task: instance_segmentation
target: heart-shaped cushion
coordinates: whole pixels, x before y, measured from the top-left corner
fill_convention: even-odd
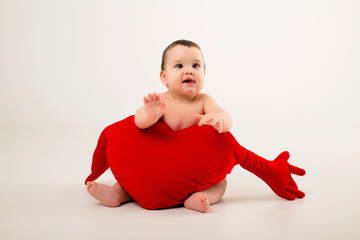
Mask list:
[[[99,177],[109,166],[116,179],[128,194],[143,207],[149,209],[165,208],[181,204],[190,195],[195,192],[200,191],[222,181],[237,163],[231,150],[237,142],[229,132],[220,134],[211,126],[204,126],[200,127],[196,125],[177,131],[172,130],[164,121],[159,121],[150,128],[143,130],[137,128],[134,122],[134,115],[123,120],[106,127],[100,136],[93,158],[92,172],[85,182],[92,181]]]

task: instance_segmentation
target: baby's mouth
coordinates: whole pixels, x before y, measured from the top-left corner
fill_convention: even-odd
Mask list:
[[[188,78],[182,81],[184,83],[196,83],[196,81],[190,78]]]

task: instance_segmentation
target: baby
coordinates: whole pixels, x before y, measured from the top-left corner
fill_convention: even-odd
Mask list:
[[[200,92],[204,86],[205,66],[204,58],[200,48],[196,43],[186,40],[178,40],[169,45],[163,52],[160,76],[162,83],[167,87],[168,91],[160,94],[149,94],[143,99],[144,105],[135,112],[135,125],[141,129],[149,128],[161,118],[175,131],[195,125],[211,125],[220,133],[229,131],[232,125],[232,119],[229,113],[222,109],[211,96]],[[186,208],[202,212],[209,212],[211,204],[214,204],[220,201],[225,191],[227,183],[226,179],[200,192],[194,193],[183,202]],[[118,182],[111,187],[93,182],[88,182],[87,185],[88,192],[96,199],[106,206],[113,207],[118,206],[122,203],[132,200],[131,196],[125,192]]]

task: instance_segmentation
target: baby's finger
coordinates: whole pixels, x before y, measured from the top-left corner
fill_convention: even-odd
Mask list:
[[[201,114],[196,114],[195,117],[199,119],[205,116]]]
[[[203,116],[199,123],[199,126],[205,125],[209,125],[209,119],[206,115],[204,116]]]
[[[148,101],[151,102],[152,100],[152,94],[150,92],[147,96]]]
[[[211,120],[210,124],[211,126],[215,126],[219,121],[216,119],[209,119]]]
[[[165,109],[166,107],[166,102],[164,101],[162,101],[161,104],[162,109]]]
[[[150,103],[149,102],[146,96],[144,96],[143,99],[144,104]]]
[[[208,117],[210,116],[205,115],[203,119],[202,118],[203,124],[207,125],[211,125],[211,121],[212,119]]]
[[[153,93],[151,95],[151,100],[154,101],[156,100],[156,95],[157,94]]]
[[[197,114],[195,116],[196,119],[201,120],[204,116],[205,115]]]
[[[166,103],[164,99],[159,95],[159,101],[162,108],[163,109],[167,108],[166,107]]]
[[[202,117],[199,122],[198,125],[201,126],[204,124],[204,117]]]
[[[152,101],[152,97],[151,93],[148,93],[147,98],[147,99],[150,103]]]
[[[223,132],[223,122],[221,121],[219,121],[219,128],[218,132],[221,133]]]

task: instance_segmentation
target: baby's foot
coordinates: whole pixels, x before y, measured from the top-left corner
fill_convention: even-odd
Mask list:
[[[185,207],[189,209],[194,210],[205,213],[208,212],[209,212],[210,208],[209,200],[205,194],[200,192],[199,192],[192,194],[190,197],[185,200],[184,205]]]
[[[119,193],[112,188],[108,186],[94,182],[88,182],[87,185],[87,189],[91,196],[92,196],[106,206],[111,207],[115,207],[119,206],[121,202],[120,200]]]

